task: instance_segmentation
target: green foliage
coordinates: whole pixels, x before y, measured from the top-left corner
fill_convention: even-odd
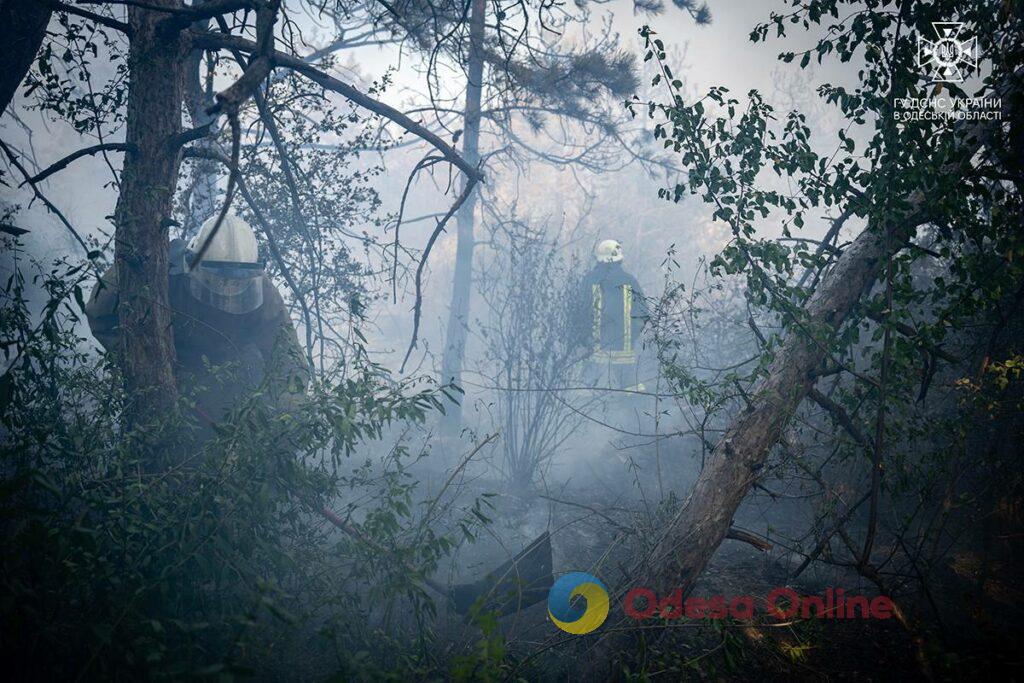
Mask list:
[[[933,36],[932,21],[962,21],[964,35],[980,39],[984,58],[970,94],[995,99],[1007,82],[1018,82],[1024,47],[1015,10],[986,3],[792,0],[788,12],[774,12],[749,35],[753,42],[783,41],[779,60],[801,70],[829,60],[852,64],[846,83],[820,83],[815,92],[841,125],[826,127],[803,111],[781,111],[756,89],[739,98],[718,85],[691,99],[667,62],[665,42],[649,27],[640,31],[659,95],[629,103],[631,113],[653,121],[655,139],[677,156],[686,176],[660,190],[660,197],[677,203],[689,194],[701,198],[714,222],[728,227],[731,239],[710,264],[707,291],[683,296],[681,286],[671,287],[659,310],[680,313],[656,319],[655,335],[664,371],[674,392],[705,412],[696,416],[702,440],[707,427],[722,427],[746,406],[782,340],[795,337],[826,352],[827,361],[807,378],[828,396],[805,405],[783,437],[773,475],[783,478],[794,470],[814,481],[803,488],[822,498],[811,531],[812,549],[820,542],[826,561],[862,567],[884,543],[894,549],[879,561],[925,591],[947,558],[940,540],[953,526],[973,542],[973,522],[991,508],[992,490],[1014,501],[1019,494],[1019,461],[1000,446],[997,428],[1018,430],[1020,341],[1010,330],[1018,328],[1024,278],[1019,136],[1007,131],[1021,127],[1020,94],[988,106],[1001,109],[1004,123],[986,129],[984,153],[967,160],[956,156],[978,120],[899,116],[905,101],[966,94],[960,85],[930,82],[917,62],[919,38]],[[845,276],[834,266],[860,232],[891,242],[892,255],[882,266],[883,278],[861,296],[860,304],[838,324],[812,325],[804,309],[822,280]],[[861,496],[896,519],[861,549],[856,514],[842,542],[831,540],[836,518]],[[701,325],[724,317],[753,334],[708,354],[722,362],[694,363],[686,354]],[[743,301],[725,301],[721,311],[705,303],[742,282]],[[805,42],[809,34],[812,47],[800,53],[786,49],[786,43]],[[795,661],[806,654],[798,648],[786,653]],[[949,387],[958,377],[959,397]]]
[[[126,44],[120,35],[94,23],[85,21],[57,11],[55,15],[58,29],[42,46],[35,65],[25,79],[25,93],[34,99],[34,107],[46,114],[66,121],[82,134],[107,134],[118,129],[123,122],[128,90],[127,83]]]
[[[964,21],[966,35],[999,35],[988,9],[945,3],[900,2],[901,11],[886,11],[887,2],[871,2],[848,13],[836,0],[794,4],[792,14],[775,14],[750,35],[754,42],[787,35],[789,27],[824,28],[815,48],[804,54],[799,67],[806,68],[808,53],[863,63],[856,88],[821,84],[817,94],[837,109],[848,125],[836,130],[832,141],[813,136],[805,114],[796,110],[782,115],[755,89],[742,101],[717,85],[696,101],[686,101],[666,59],[665,45],[650,27],[642,30],[647,60],[658,67],[652,84],[665,87],[666,100],[629,104],[635,116],[642,112],[654,121],[654,137],[678,154],[687,178],[659,192],[663,198],[678,202],[687,194],[697,195],[711,208],[713,219],[728,226],[733,238],[710,264],[711,275],[722,280],[744,277],[746,303],[763,323],[827,346],[832,364],[857,373],[877,373],[884,360],[892,365],[883,399],[907,404],[928,388],[921,380],[920,361],[925,353],[925,374],[934,373],[935,349],[978,321],[1002,324],[1024,277],[1021,265],[1020,198],[1012,184],[992,179],[1000,171],[985,167],[950,171],[948,165],[956,138],[953,120],[895,121],[898,98],[922,98],[931,94],[916,65],[916,32],[931,31],[930,20]],[[831,329],[815,329],[807,320],[802,307],[841,251],[837,233],[845,221],[866,221],[869,230],[882,234],[913,193],[924,193],[925,227],[909,249],[898,250],[891,263],[891,302],[884,288],[875,288],[836,337]],[[813,210],[834,210],[842,214],[823,246],[799,236]],[[852,412],[870,414],[883,395],[869,387],[857,386],[846,404]],[[701,386],[685,369],[668,369],[690,395]],[[1010,58],[984,77],[986,87],[999,82],[1014,65]],[[774,341],[771,337],[760,339],[761,367],[770,356]],[[770,225],[781,228],[781,239],[762,237]],[[994,165],[1020,163],[1018,154],[997,160]],[[781,62],[794,61],[794,53],[782,52]],[[893,337],[891,347],[882,348],[883,337]],[[708,404],[706,390],[693,396]]]
[[[470,609],[470,621],[481,630],[482,636],[470,654],[457,657],[453,660],[451,668],[452,679],[460,683],[471,681],[480,681],[489,683],[506,680],[509,674],[505,641],[498,624],[498,619],[493,613],[480,610],[477,604]]]
[[[447,505],[418,504],[417,484],[407,466],[420,456],[409,453],[401,436],[441,406],[437,389],[388,381],[381,368],[356,364],[343,379],[319,381],[293,410],[271,409],[258,390],[210,435],[169,415],[158,427],[176,434],[166,469],[157,469],[134,435],[122,432],[121,414],[125,401],[115,369],[84,350],[75,325],[80,322],[82,266],[62,267],[35,276],[47,295],[40,326],[25,299],[25,277],[20,266],[4,287],[1,334],[8,363],[3,375],[2,464],[4,479],[0,497],[5,552],[0,567],[0,605],[7,627],[3,648],[5,660],[59,678],[171,678],[257,674],[272,677],[345,675],[401,678],[445,664],[425,654],[424,643],[434,637],[426,622],[436,609],[422,582],[461,541],[444,528],[473,531],[488,520],[477,508],[451,514]],[[339,533],[318,512],[326,504],[359,529],[360,539]],[[352,467],[351,457],[387,440],[398,440],[386,456]],[[187,396],[180,412],[189,415]]]

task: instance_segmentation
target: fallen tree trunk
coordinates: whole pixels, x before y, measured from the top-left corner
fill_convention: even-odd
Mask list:
[[[841,255],[831,272],[821,281],[805,307],[799,334],[790,334],[778,350],[765,375],[750,396],[746,409],[734,417],[683,505],[651,553],[638,562],[631,576],[631,585],[622,587],[620,594],[635,586],[648,587],[661,597],[681,586],[684,596],[690,593],[716,550],[728,533],[734,514],[749,491],[792,416],[813,387],[816,375],[828,358],[827,348],[852,310],[878,278],[888,258],[904,247],[920,225],[930,220],[929,212],[935,197],[918,190],[895,205],[901,208],[886,217],[884,223],[870,220],[867,227]],[[628,630],[620,628],[612,629],[595,643],[588,659],[590,664],[581,680],[594,681],[618,678],[619,660],[628,652],[632,636]],[[948,178],[969,164],[981,147],[986,128],[992,124],[978,123],[957,128],[954,148],[937,179]],[[1011,87],[1004,90],[1004,102],[1019,89],[1019,73]]]

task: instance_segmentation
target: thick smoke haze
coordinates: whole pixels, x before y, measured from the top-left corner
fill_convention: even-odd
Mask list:
[[[553,2],[295,0],[0,1],[1,83],[17,82],[0,116],[1,376],[0,648],[15,680],[205,678],[276,680],[948,680],[1021,670],[1021,577],[1024,254],[1024,19],[1021,2],[638,0]]]

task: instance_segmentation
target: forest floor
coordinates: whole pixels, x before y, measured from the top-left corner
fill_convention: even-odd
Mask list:
[[[781,623],[764,612],[765,597],[775,587],[790,586],[802,595],[824,595],[826,588],[843,588],[847,594],[877,595],[872,586],[849,568],[812,565],[795,580],[790,577],[795,561],[792,554],[778,547],[764,553],[746,544],[725,540],[692,594],[696,596],[752,596],[759,606],[753,620],[717,619],[663,621],[652,629],[632,666],[643,669],[651,680],[854,680],[869,681],[928,680],[914,641],[895,619],[792,619]],[[620,570],[630,565],[630,543],[614,522],[627,520],[605,512],[616,507],[608,491],[592,488],[536,498],[495,497],[495,539],[482,539],[464,559],[460,569],[471,579],[504,552],[514,552],[546,528],[552,533],[555,576],[568,571],[590,571],[613,585],[622,579]],[[1024,676],[1019,636],[978,627],[978,610],[947,626],[945,633],[928,633],[924,642],[934,680],[957,680],[969,672],[1008,673],[1003,680],[1015,680]],[[511,654],[520,663],[516,673],[530,680],[572,680],[602,629],[587,637],[561,633],[548,619],[546,603],[540,603],[498,622]],[[474,628],[462,622],[452,622],[450,636],[463,643],[473,638]],[[623,603],[614,599],[605,629],[616,620],[624,620]],[[791,515],[783,509],[777,518],[766,521],[777,532]],[[950,632],[955,633],[955,649],[950,649]],[[552,502],[560,496],[574,504]]]

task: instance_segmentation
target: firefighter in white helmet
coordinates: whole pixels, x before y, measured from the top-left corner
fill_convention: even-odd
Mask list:
[[[589,357],[590,373],[600,384],[621,389],[631,388],[642,390],[637,374],[637,351],[640,346],[642,330],[647,311],[643,295],[637,279],[623,269],[624,250],[620,242],[607,238],[597,245],[595,253],[597,263],[583,280],[577,319],[577,338],[588,344],[592,350]]]
[[[199,423],[209,426],[221,420],[229,409],[248,391],[261,385],[269,399],[283,406],[306,385],[308,367],[294,327],[280,293],[267,276],[259,259],[257,239],[251,227],[242,219],[228,213],[215,233],[216,217],[209,219],[187,246],[181,239],[170,243],[169,299],[176,356],[175,373],[179,388],[194,399]],[[113,266],[102,276],[85,308],[91,330],[103,347],[116,354],[120,346],[117,309],[119,300],[117,273]],[[198,254],[208,241],[204,254]]]
[[[216,222],[215,218],[208,219],[188,245],[183,269],[190,276],[185,280],[190,292],[194,298],[226,313],[238,315],[246,314],[260,307],[263,302],[263,267],[258,257],[258,244],[252,228],[239,217],[229,214],[224,219],[218,231],[209,239]],[[206,241],[211,240],[200,260],[199,253]]]

